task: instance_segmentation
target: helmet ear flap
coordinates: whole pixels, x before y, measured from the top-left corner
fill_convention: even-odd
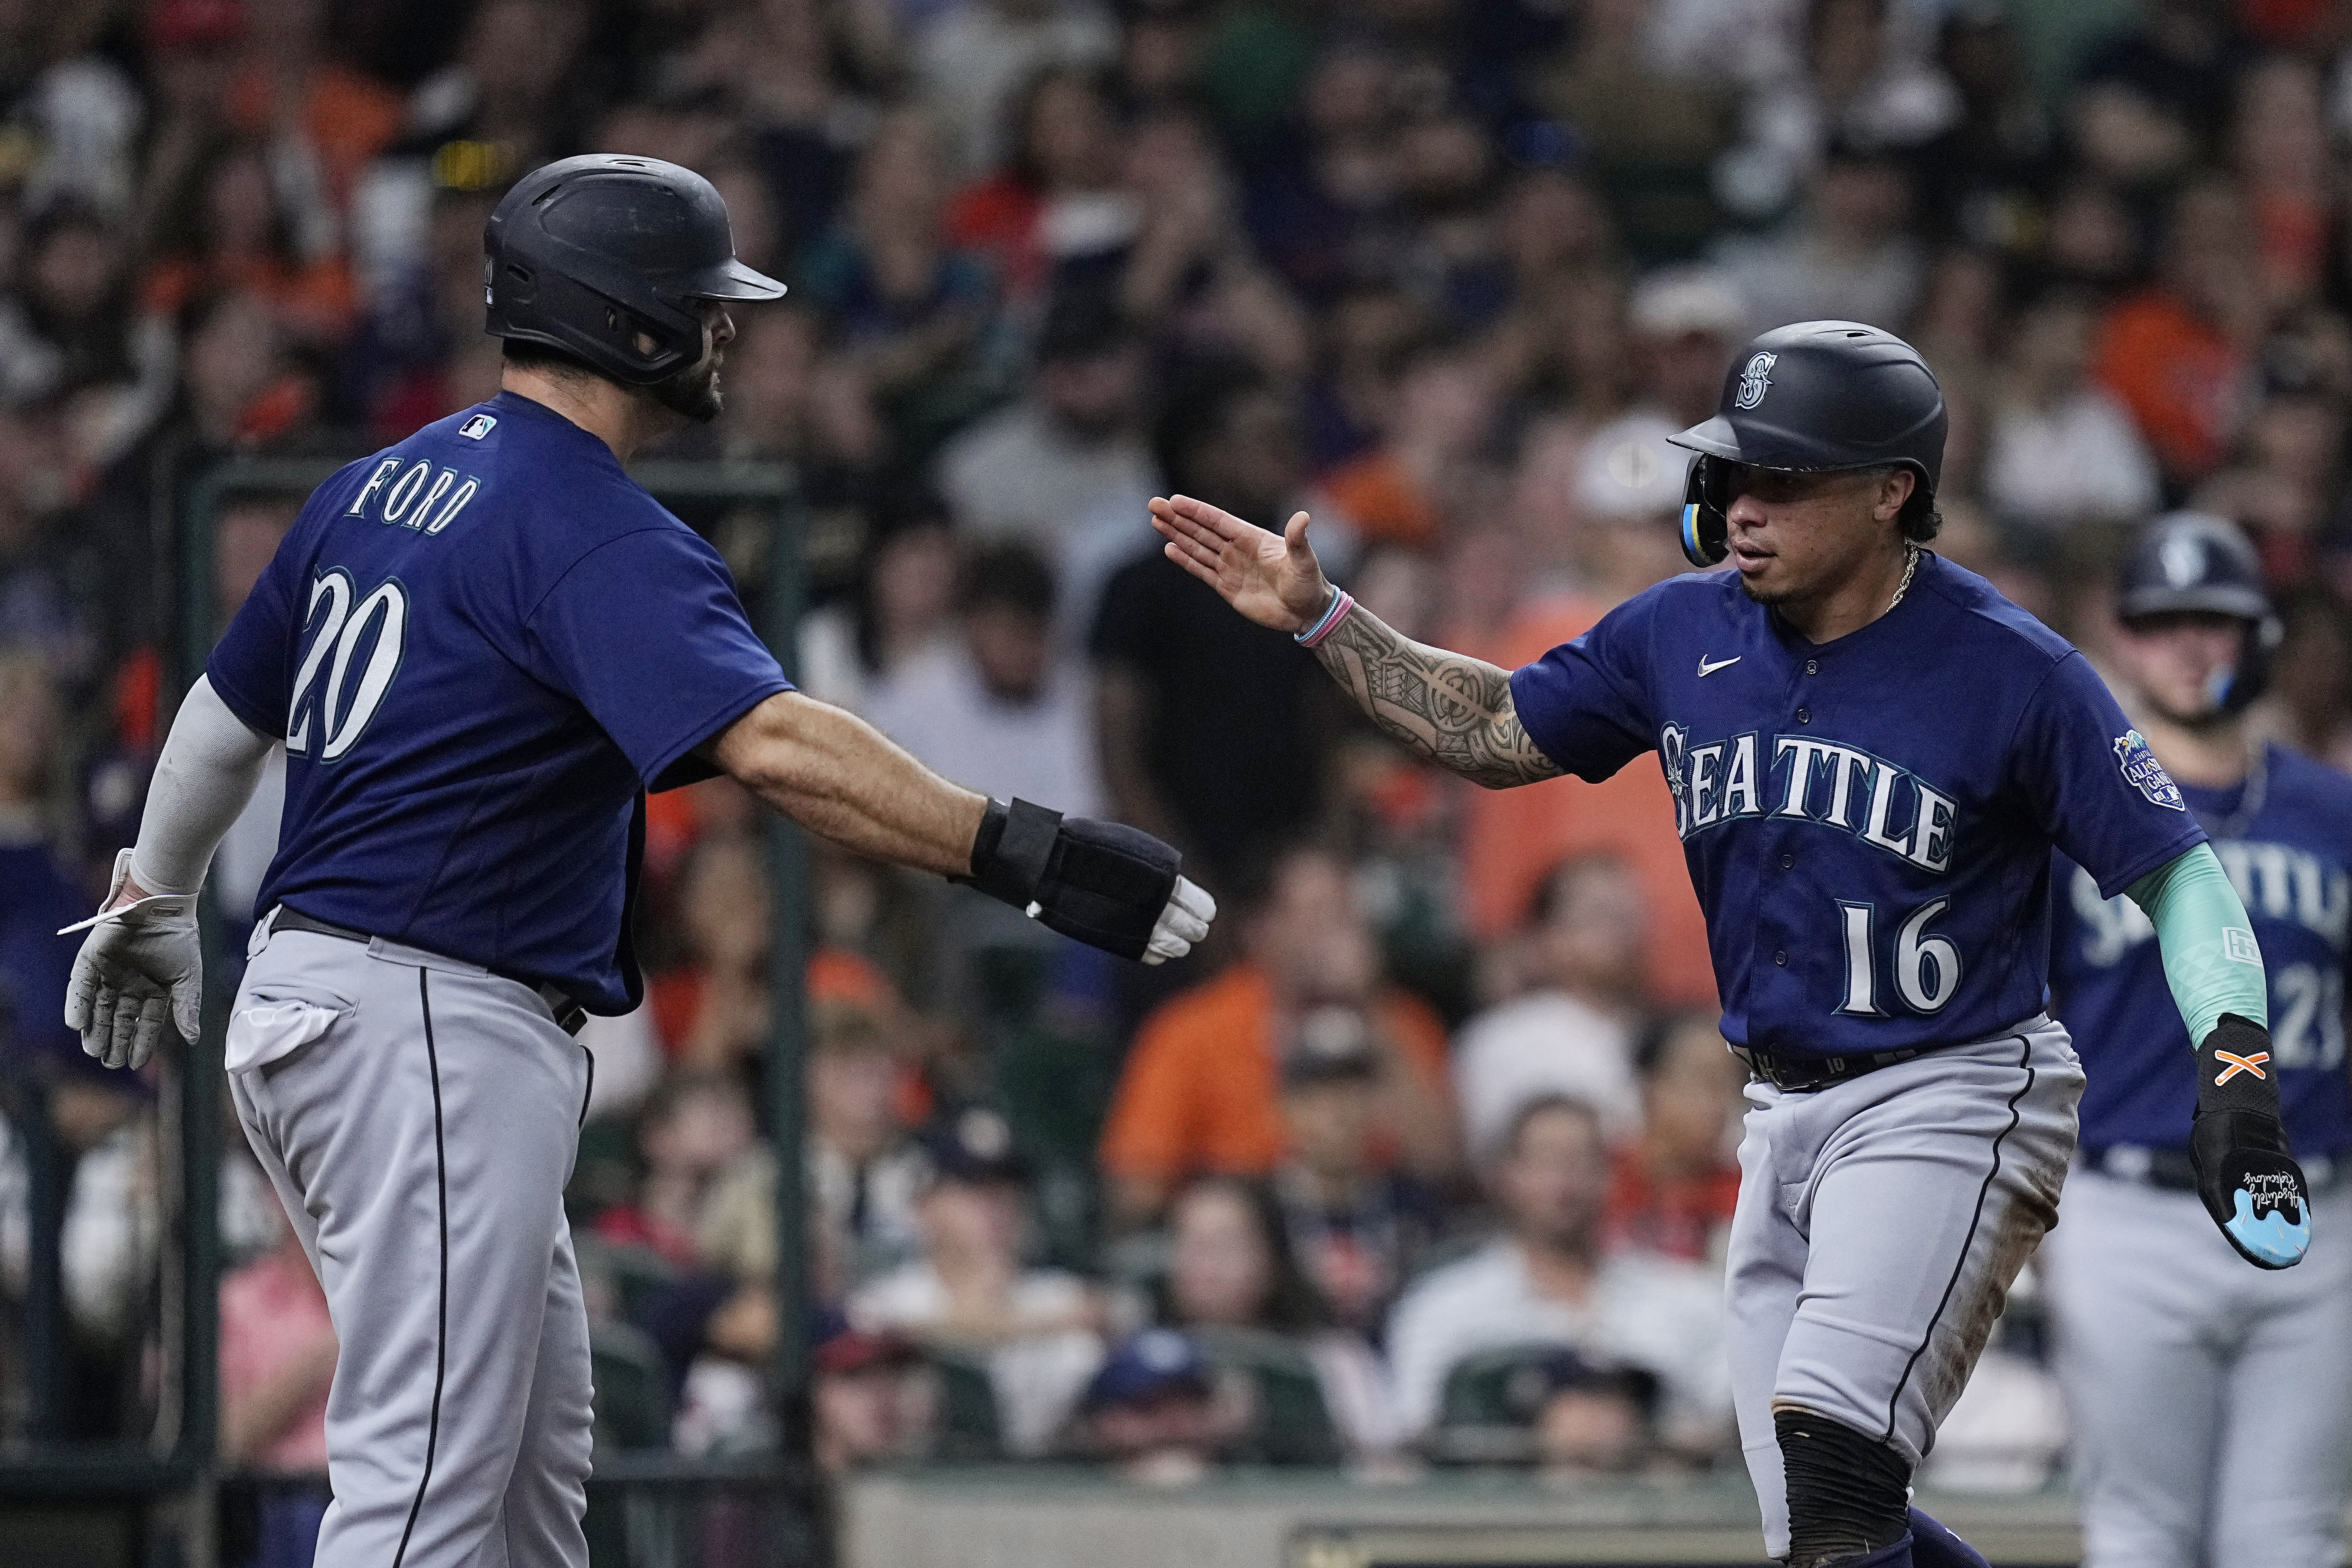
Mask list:
[[[2284,624],[2274,613],[2246,624],[2241,660],[2220,698],[2220,708],[2224,714],[2239,713],[2252,704],[2267,688],[2276,650],[2284,639]]]
[[[1719,565],[1727,556],[1727,520],[1724,498],[1724,476],[1718,460],[1703,454],[1694,458],[1687,475],[1680,521],[1681,546],[1685,556],[1695,566],[1705,569]]]

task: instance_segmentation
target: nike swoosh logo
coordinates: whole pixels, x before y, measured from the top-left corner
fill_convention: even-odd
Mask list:
[[[1717,670],[1740,661],[1741,656],[1734,656],[1728,658],[1711,662],[1703,656],[1698,662],[1697,670],[1698,677],[1703,678]]]

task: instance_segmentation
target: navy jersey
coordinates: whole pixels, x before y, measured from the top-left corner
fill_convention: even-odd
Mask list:
[[[2297,1152],[2341,1156],[2352,1144],[2352,1084],[2346,1068],[2344,970],[2348,915],[2352,915],[2352,779],[2280,746],[2265,747],[2259,780],[2221,791],[2181,786],[2186,800],[2213,837],[2213,847],[2249,913],[2266,971],[2273,1052],[2285,1122]],[[2053,929],[2052,984],[2063,1016],[2085,1063],[2088,1082],[2079,1112],[2084,1146],[2179,1146],[2185,1142],[2196,1102],[2195,1061],[2185,1026],[2169,997],[2149,919],[2127,899],[2105,897],[2090,875],[2062,855],[2053,861],[2057,909]]]
[[[280,901],[310,915],[516,975],[558,983],[594,1012],[625,1011],[641,989],[623,941],[636,796],[709,773],[688,752],[788,682],[746,620],[730,575],[716,552],[629,479],[604,441],[534,401],[507,392],[340,472],[314,493],[207,664],[212,687],[249,728],[285,739],[289,767],[279,847],[260,890],[256,915]]]
[[[2082,655],[1974,574],[1923,552],[1909,592],[1895,608],[1851,635],[1816,646],[1745,595],[1732,572],[1672,578],[1621,605],[1587,633],[1512,675],[1516,709],[1532,741],[1570,773],[1599,781],[1647,750],[1659,753],[1708,935],[1728,1041],[1789,1054],[1831,1056],[1925,1047],[1985,1037],[2044,1007],[2053,843],[2092,868],[2110,894],[2195,846],[2204,834]]]

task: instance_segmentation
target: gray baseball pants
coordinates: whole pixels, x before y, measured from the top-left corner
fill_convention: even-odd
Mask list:
[[[1788,1091],[1752,1082],[1739,1156],[1743,1176],[1727,1258],[1731,1381],[1742,1448],[1760,1502],[1768,1555],[1785,1558],[1790,1542],[1785,1483],[1773,1413],[1784,1405],[1824,1415],[1890,1444],[1915,1467],[1932,1447],[1937,1427],[1963,1390],[2017,1272],[2053,1222],[2076,1133],[2075,1110],[2085,1080],[2063,1026],[2042,1016],[1997,1037],[1949,1047],[1815,1090]]]
[[[590,1465],[592,1390],[587,1323],[562,1201],[591,1075],[587,1058],[530,989],[475,966],[380,939],[365,943],[264,926],[234,1007],[228,1042],[232,1098],[250,1144],[286,1206],[323,1287],[341,1346],[326,1414],[332,1502],[321,1525],[316,1562],[330,1568],[584,1568],[583,1508]]]
[[[2060,1329],[2058,1367],[2074,1427],[2074,1459],[2088,1568],[2336,1568],[2344,1560],[2343,1521],[2352,1470],[2352,1187],[2340,1181],[2314,1200],[2315,1245],[2300,1266],[2276,1273],[2250,1267],[2222,1238],[2196,1196],[2077,1169],[2065,1189],[2065,1220],[2050,1237],[2042,1267]]]

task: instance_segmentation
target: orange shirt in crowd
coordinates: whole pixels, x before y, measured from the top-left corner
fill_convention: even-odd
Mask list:
[[[2245,369],[2242,354],[2222,328],[2198,316],[2175,296],[2162,289],[2148,289],[2121,303],[2108,317],[2102,329],[2094,361],[2095,376],[2126,405],[2170,479],[2186,481],[2203,477],[2221,461],[2237,424]]]
[[[1646,895],[1650,922],[1645,947],[1645,982],[1652,995],[1667,1006],[1713,1007],[1717,1000],[1704,922],[1675,826],[1672,797],[1654,758],[1644,754],[1598,784],[1570,777],[1512,789],[1472,793],[1465,826],[1463,872],[1465,918],[1475,936],[1493,941],[1524,921],[1538,884],[1565,859],[1587,854],[1609,853],[1628,866]],[[1465,650],[1514,670],[1586,631],[1604,612],[1590,601],[1562,595],[1528,605],[1492,641]]]
[[[267,300],[286,329],[299,339],[317,340],[338,338],[355,318],[358,301],[356,284],[347,262],[340,256],[307,264],[294,264],[266,256],[243,261],[215,254],[163,258],[148,266],[140,281],[140,307],[147,314],[172,316],[200,298],[215,294],[247,292]]]
[[[1698,1175],[1659,1183],[1649,1174],[1637,1147],[1626,1146],[1613,1155],[1611,1184],[1603,1216],[1603,1230],[1608,1245],[1705,1263],[1712,1255],[1715,1237],[1731,1222],[1741,1177],[1737,1168],[1725,1165]]]
[[[257,1391],[334,1334],[324,1294],[305,1255],[291,1247],[282,1247],[224,1277],[219,1289],[218,1377],[225,1405]],[[250,1458],[259,1468],[287,1470],[321,1470],[328,1465],[324,1423],[328,1397],[324,1389]]]
[[[1354,524],[1365,543],[1391,543],[1419,550],[1435,542],[1441,527],[1441,513],[1435,503],[1391,453],[1382,447],[1338,466],[1322,479],[1320,488],[1333,500],[1339,511]]]
[[[302,130],[318,157],[328,196],[339,210],[348,205],[352,190],[360,172],[398,135],[406,110],[402,94],[345,66],[330,61],[317,65],[306,74],[298,112]],[[274,75],[260,63],[243,68],[230,82],[223,101],[225,118],[235,130],[249,138],[269,133],[278,112]]]
[[[1206,983],[1171,999],[1146,1019],[1130,1048],[1102,1139],[1099,1162],[1107,1173],[1116,1177],[1172,1181],[1199,1172],[1260,1176],[1273,1171],[1286,1152],[1286,1139],[1280,1107],[1278,1043],[1273,1037],[1273,998],[1268,979],[1255,963],[1239,962]],[[1444,1093],[1446,1045],[1443,1024],[1426,1005],[1402,992],[1383,991],[1373,1005],[1378,1025],[1408,1051],[1434,1093]]]

